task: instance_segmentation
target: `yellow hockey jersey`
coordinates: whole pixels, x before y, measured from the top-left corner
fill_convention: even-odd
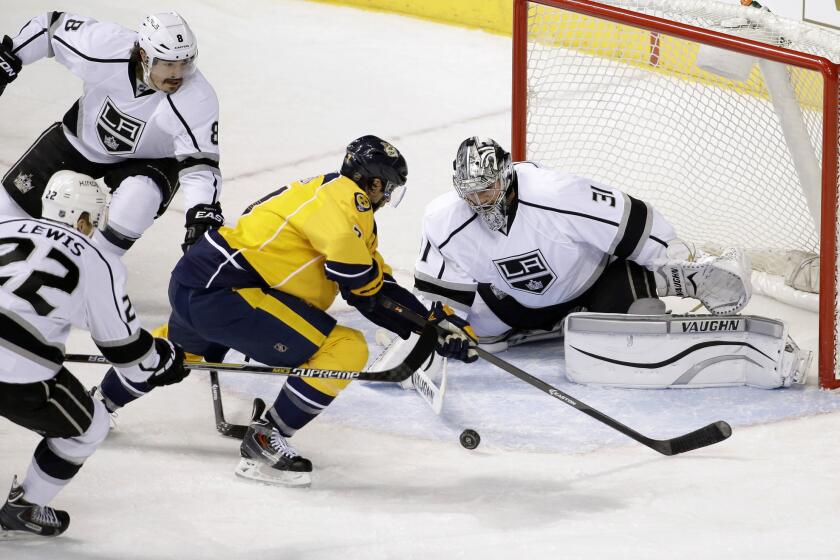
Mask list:
[[[287,184],[250,205],[233,227],[225,227],[206,233],[204,239],[185,254],[172,273],[177,280],[187,286],[208,288],[219,287],[241,288],[254,287],[271,287],[300,298],[324,311],[333,303],[339,284],[359,295],[373,295],[382,288],[383,275],[392,273],[377,250],[377,235],[372,206],[365,192],[350,179],[335,172]]]

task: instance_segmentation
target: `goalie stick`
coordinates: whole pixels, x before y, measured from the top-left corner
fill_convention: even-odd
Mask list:
[[[731,427],[727,422],[720,420],[689,433],[665,440],[653,439],[642,434],[575,398],[477,346],[473,346],[479,357],[553,397],[646,446],[666,456],[672,456],[718,443],[730,437],[732,433]],[[388,298],[383,298],[383,306],[401,315],[426,330],[429,324],[426,319]],[[441,327],[435,325],[439,331],[444,331]]]
[[[407,379],[399,383],[400,387],[404,389],[412,389],[429,405],[436,415],[441,414],[447,383],[447,359],[432,353],[424,363]],[[392,337],[385,329],[379,329],[376,333],[376,342],[385,347],[368,367],[367,371],[376,371],[381,361],[386,365],[392,362],[391,355],[395,344],[400,344],[396,337]],[[438,385],[429,375],[431,371],[435,371],[440,380]]]
[[[229,423],[225,420],[218,377],[218,371],[234,371],[262,375],[282,375],[306,378],[325,378],[370,381],[399,382],[409,378],[415,370],[421,367],[434,351],[437,338],[435,328],[424,328],[416,344],[402,362],[391,368],[376,372],[331,370],[295,367],[276,367],[245,364],[202,362],[184,362],[190,370],[205,370],[210,372],[211,391],[217,430],[224,436],[242,439],[247,429],[246,425]],[[84,354],[67,354],[64,359],[68,362],[105,364],[110,365],[109,361],[100,355]]]

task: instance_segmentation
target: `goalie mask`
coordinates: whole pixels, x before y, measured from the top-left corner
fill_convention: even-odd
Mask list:
[[[42,197],[42,217],[51,220],[75,227],[82,214],[87,213],[89,222],[96,228],[105,222],[105,214],[107,199],[105,194],[94,179],[86,175],[67,170],[63,170],[55,173],[49,180]]]
[[[458,194],[485,223],[490,230],[497,231],[506,227],[508,207],[507,196],[514,174],[510,154],[492,139],[474,136],[463,141],[459,147],[453,165],[453,184]]]
[[[197,42],[194,34],[184,19],[174,11],[148,15],[141,24],[138,33],[138,44],[147,57],[145,61],[141,60],[143,71],[143,81],[153,89],[171,94],[180,87],[182,81],[194,73],[197,54]]]

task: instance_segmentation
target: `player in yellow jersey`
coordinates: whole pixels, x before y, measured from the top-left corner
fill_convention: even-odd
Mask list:
[[[249,206],[234,226],[209,231],[181,259],[173,271],[169,295],[172,308],[168,336],[190,352],[218,362],[231,347],[256,361],[271,365],[359,371],[368,359],[367,343],[360,332],[340,325],[326,311],[339,293],[371,321],[407,339],[414,325],[379,304],[382,294],[425,316],[430,313],[413,295],[395,282],[379,251],[374,213],[388,201],[395,207],[403,196],[408,171],[405,159],[393,145],[370,134],[350,143],[340,171],[290,183]],[[312,462],[302,457],[285,441],[327,407],[349,381],[301,378],[289,378],[263,419],[256,415],[241,446],[242,459],[236,473],[243,477],[292,486],[309,485]],[[469,349],[469,326],[454,316],[440,323],[454,333],[439,340],[439,354],[472,362],[476,354]],[[446,319],[437,303],[434,317]]]

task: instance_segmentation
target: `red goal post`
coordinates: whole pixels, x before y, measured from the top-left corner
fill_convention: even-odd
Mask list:
[[[530,159],[615,185],[657,206],[675,224],[679,235],[713,248],[730,245],[752,249],[759,263],[769,254],[767,272],[772,275],[790,275],[791,254],[819,255],[811,285],[819,279],[819,296],[784,287],[795,301],[803,294],[818,312],[818,365],[821,387],[840,388],[837,281],[838,125],[840,34],[802,22],[793,22],[738,3],[705,0],[513,0],[512,156],[516,160]]]

